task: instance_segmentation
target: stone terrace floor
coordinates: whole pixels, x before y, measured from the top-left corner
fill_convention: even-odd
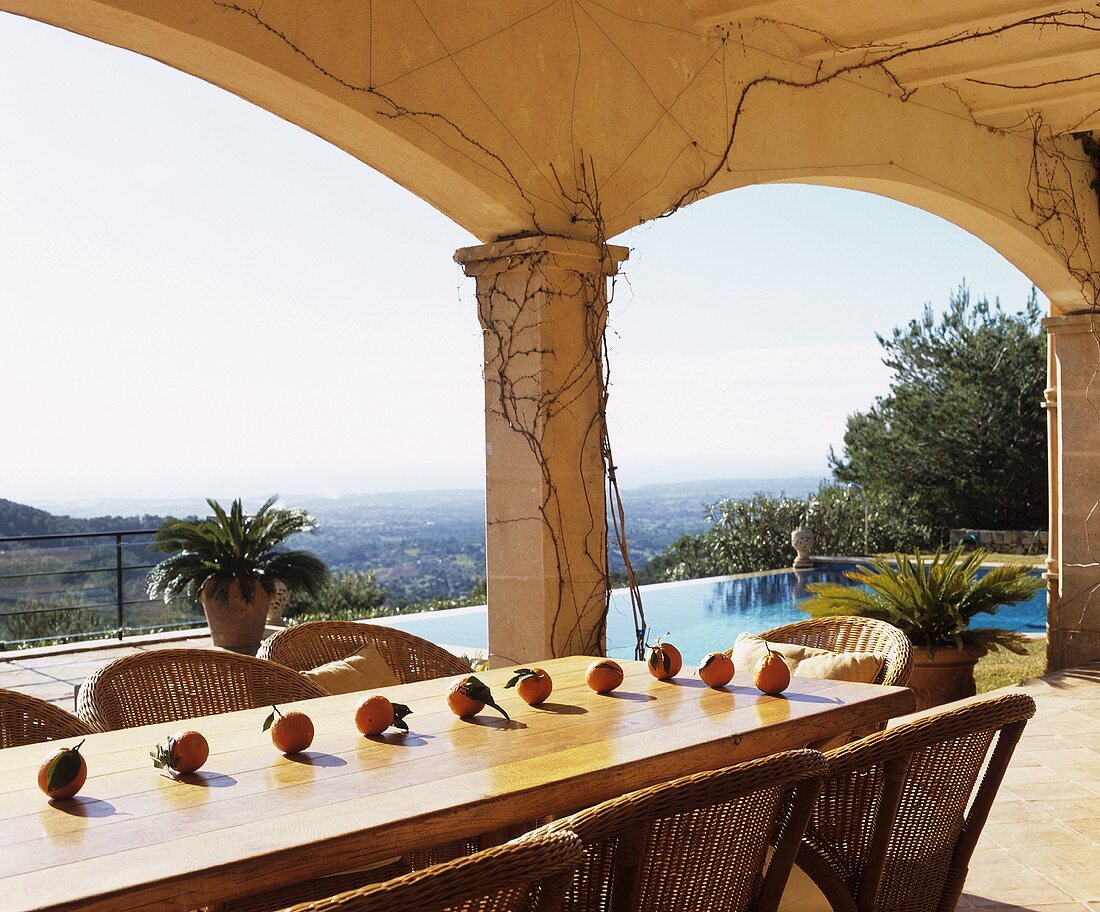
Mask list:
[[[1027,725],[975,854],[960,909],[993,912],[1100,912],[1100,668],[1100,664],[1055,673],[1000,692],[1022,690],[1033,695],[1038,707],[1036,717]],[[83,652],[48,651],[38,655],[0,654],[0,686],[40,697],[72,710],[74,705],[74,688],[102,663],[139,650],[211,646],[209,638],[193,637],[166,642],[142,642]]]
[[[0,653],[0,687],[18,691],[56,704],[71,712],[75,710],[75,692],[83,680],[104,664],[124,656],[144,651],[172,648],[213,648],[210,638],[199,631],[185,637],[162,639],[153,637],[137,638],[119,644],[80,651],[58,647]]]
[[[1034,696],[1038,711],[1023,733],[972,862],[960,909],[1039,910],[1046,912],[1100,912],[1100,664],[1057,672],[996,693],[1022,690]]]

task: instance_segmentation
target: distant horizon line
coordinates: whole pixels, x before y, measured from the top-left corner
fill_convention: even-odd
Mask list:
[[[188,501],[207,501],[207,496],[194,494],[143,497],[91,496],[48,499],[37,498],[24,500],[0,495],[0,498],[45,510],[68,505],[91,505],[99,503],[128,504],[146,504]],[[810,482],[817,483],[830,480],[829,474],[810,474],[791,475],[716,476],[677,481],[649,482],[628,487],[623,491],[639,491],[647,489],[762,482]],[[305,499],[337,501],[362,497],[432,494],[484,494],[484,487],[443,487],[439,488],[408,488],[366,491],[343,492],[336,494],[313,492],[296,492],[285,495],[274,494],[281,501]],[[246,494],[239,497],[244,501],[262,501],[272,495]],[[213,496],[215,500],[223,501],[236,499],[235,497]]]

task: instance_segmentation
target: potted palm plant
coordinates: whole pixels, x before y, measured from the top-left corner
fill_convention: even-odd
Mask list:
[[[971,621],[979,615],[994,615],[1000,607],[1026,600],[1044,584],[1020,564],[991,567],[982,577],[977,574],[988,554],[983,549],[964,554],[961,548],[946,553],[940,548],[929,558],[896,554],[890,559],[875,557],[869,564],[844,573],[854,585],[839,583],[813,583],[807,588],[814,595],[800,607],[814,616],[858,615],[887,621],[903,631],[914,645],[914,670],[909,684],[915,693],[919,710],[975,694],[974,665],[989,650],[1005,649],[1023,655],[1026,639],[1020,634],[1001,629],[970,627]]]
[[[147,588],[151,598],[198,597],[206,614],[214,645],[254,656],[262,637],[272,595],[280,582],[290,591],[302,590],[316,595],[329,573],[324,563],[313,554],[298,550],[276,550],[286,539],[295,534],[314,530],[316,522],[305,510],[277,508],[273,495],[253,515],[246,515],[239,499],[233,502],[228,513],[216,500],[207,501],[214,515],[202,520],[167,520],[156,533],[154,548],[173,553],[150,571]]]

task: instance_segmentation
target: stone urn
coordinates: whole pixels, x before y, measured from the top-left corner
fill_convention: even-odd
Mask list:
[[[228,595],[219,598],[213,594],[212,581],[207,580],[200,594],[200,601],[206,615],[214,645],[231,651],[254,656],[264,635],[271,597],[257,581],[253,588],[251,601],[246,601],[243,597],[239,582],[235,580],[230,584]]]
[[[276,580],[274,584],[274,591],[270,598],[267,616],[267,623],[271,625],[284,626],[283,613],[289,603],[289,590],[281,580]]]
[[[800,526],[791,533],[791,544],[797,553],[792,567],[797,570],[804,569],[810,569],[814,566],[811,557],[814,544],[814,535],[810,530]]]
[[[982,646],[965,646],[961,649],[953,647],[939,647],[931,657],[925,647],[915,647],[913,651],[914,666],[909,684],[916,697],[916,710],[922,710],[976,695],[974,668],[978,660],[989,651]]]

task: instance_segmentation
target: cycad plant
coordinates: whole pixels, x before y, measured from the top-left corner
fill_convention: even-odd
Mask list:
[[[302,590],[315,595],[324,583],[328,572],[325,563],[305,550],[274,550],[292,535],[313,530],[317,523],[305,510],[275,508],[276,495],[269,498],[253,515],[246,515],[240,499],[233,501],[229,513],[214,499],[206,500],[214,514],[203,521],[170,520],[157,531],[154,546],[157,550],[174,553],[156,566],[147,577],[149,597],[198,597],[209,581],[209,595],[216,599],[226,599],[234,582],[238,583],[243,601],[251,603],[258,584],[269,596],[273,593],[276,581],[280,581],[291,591]]]
[[[844,573],[855,586],[838,583],[815,583],[807,586],[813,597],[800,606],[813,616],[857,615],[887,621],[904,632],[915,645],[925,647],[932,656],[937,648],[975,646],[996,650],[1001,647],[1023,655],[1026,639],[1017,633],[993,628],[970,628],[971,621],[980,614],[994,615],[1000,607],[1029,599],[1043,584],[1022,565],[1008,565],[991,568],[981,578],[977,574],[988,553],[980,550],[965,554],[960,548],[946,553],[939,549],[929,558],[896,554],[891,559],[876,557],[869,564]]]

